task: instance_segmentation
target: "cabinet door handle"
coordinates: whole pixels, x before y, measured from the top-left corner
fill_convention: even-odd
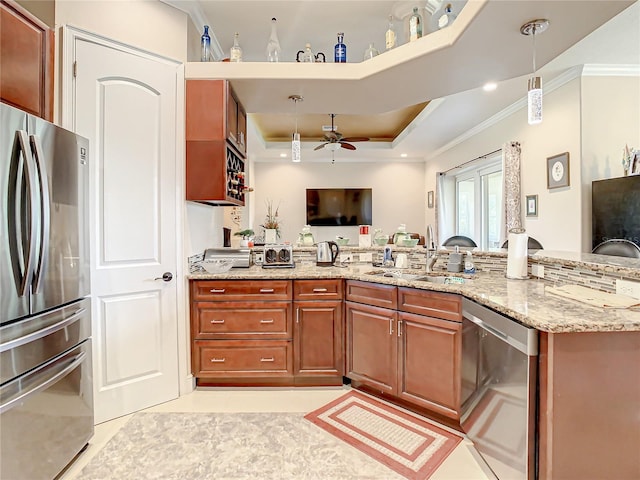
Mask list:
[[[314,288],[313,291],[315,293],[325,293],[327,292],[327,288]]]
[[[299,323],[299,317],[300,311],[299,307],[297,308],[296,309],[296,323]]]
[[[274,357],[261,357],[260,362],[273,362],[275,361]]]
[[[260,291],[260,293],[274,293],[274,289],[272,288],[261,288]]]
[[[393,333],[393,321],[394,321],[393,319],[389,319],[389,335],[392,335]]]
[[[274,319],[261,319],[260,322],[262,324],[272,324],[274,323]]]
[[[397,331],[397,335],[399,338],[402,334],[402,321],[400,320],[398,322]]]
[[[211,289],[210,292],[213,293],[224,293],[225,291],[225,289]]]
[[[214,319],[209,322],[212,324],[224,324],[225,322],[225,320],[223,319]]]
[[[212,364],[213,363],[223,363],[225,362],[225,358],[215,358],[215,357],[211,359]]]

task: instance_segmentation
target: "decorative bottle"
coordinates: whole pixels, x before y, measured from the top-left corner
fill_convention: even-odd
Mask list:
[[[298,51],[296,58],[297,63],[298,62],[307,63],[313,63],[317,60],[316,59],[312,51],[311,52],[311,47],[310,43],[306,43],[305,45],[305,49],[303,52],[302,50]],[[302,54],[302,57],[299,56]]]
[[[423,24],[422,26],[423,21],[421,16],[418,11],[418,7],[413,7],[413,12],[410,18],[409,23],[409,41],[412,42],[422,37],[422,30]]]
[[[347,56],[346,45],[343,43],[344,33],[337,33],[338,42],[334,48],[334,63],[347,63]]]
[[[370,59],[378,55],[379,51],[374,47],[374,43],[370,43],[368,48],[365,50],[364,57],[363,59],[366,60]]]
[[[201,37],[201,62],[207,62],[211,60],[211,39],[208,32],[209,28],[209,25],[204,25],[204,32]]]
[[[393,16],[389,15],[388,29],[385,34],[385,38],[386,50],[390,50],[396,46],[397,39],[396,35],[395,28],[393,21]]]
[[[267,60],[270,62],[279,62],[281,55],[281,49],[279,41],[277,34],[277,21],[275,17],[271,19],[271,34],[267,46],[266,52],[267,56]]]
[[[456,18],[456,15],[452,13],[452,4],[447,4],[444,9],[444,14],[439,17],[438,21],[438,25],[439,29],[441,29],[450,26]]]
[[[233,45],[230,50],[230,62],[241,62],[242,60],[242,49],[239,44],[239,34],[236,32],[234,36],[234,41]]]

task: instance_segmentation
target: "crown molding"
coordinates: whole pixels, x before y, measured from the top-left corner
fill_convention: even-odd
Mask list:
[[[640,76],[640,64],[622,64],[618,65],[598,64],[585,64],[582,75],[585,76]]]

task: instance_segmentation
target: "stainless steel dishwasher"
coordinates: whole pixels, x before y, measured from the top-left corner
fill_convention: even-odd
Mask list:
[[[463,316],[462,345],[462,403],[461,426],[491,469],[500,480],[536,479],[536,403],[538,332],[534,329],[521,324],[490,309],[465,298],[462,302]]]

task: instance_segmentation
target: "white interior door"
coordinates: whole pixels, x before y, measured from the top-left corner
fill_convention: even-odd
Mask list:
[[[95,414],[98,423],[175,398],[179,395],[177,321],[177,280],[162,280],[163,274],[176,275],[177,249],[176,206],[176,114],[177,64],[107,44],[99,44],[77,38],[74,45],[76,69],[73,115],[75,131],[90,139],[91,213],[91,286],[93,302],[94,384]]]

